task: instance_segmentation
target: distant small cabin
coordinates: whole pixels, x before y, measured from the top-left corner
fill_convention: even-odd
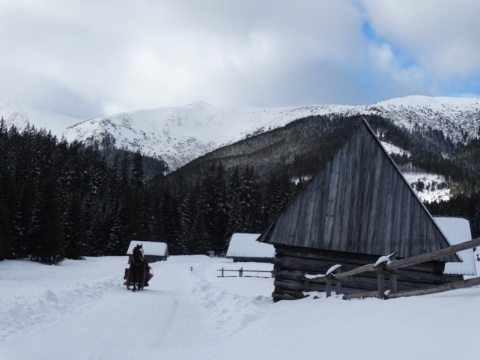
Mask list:
[[[463,218],[449,217],[434,217],[435,222],[436,222],[449,241],[450,245],[455,245],[472,240],[471,230],[469,221]],[[457,253],[461,258],[463,262],[453,262],[455,263],[447,262],[445,265],[445,269],[444,274],[449,275],[456,275],[477,276],[474,252],[471,248]]]
[[[304,187],[278,217],[260,236],[259,241],[275,246],[275,276],[273,297],[275,301],[286,299],[298,299],[304,297],[308,291],[325,291],[325,284],[306,284],[305,276],[325,274],[333,265],[342,264],[342,271],[348,271],[363,265],[374,264],[381,256],[396,253],[397,259],[413,257],[449,247],[448,240],[424,205],[415,193],[366,121],[352,121],[352,129],[343,137],[345,141],[312,179]],[[446,263],[462,262],[458,254],[451,254],[436,260],[397,270],[398,291],[420,289],[429,285],[440,284],[450,281],[444,274]],[[378,290],[377,274],[368,272],[357,276],[350,277],[342,281],[342,294],[350,294]]]
[[[233,259],[234,262],[258,262],[273,263],[275,251],[274,245],[262,243],[255,241],[259,238],[260,234],[242,233],[236,233],[232,235],[227,252],[226,257]]]
[[[127,253],[129,257],[129,264],[132,260],[133,256],[133,250],[138,244],[142,245],[144,252],[145,257],[149,263],[154,262],[167,260],[169,255],[168,248],[167,244],[162,242],[157,242],[136,240],[132,240],[128,248]]]

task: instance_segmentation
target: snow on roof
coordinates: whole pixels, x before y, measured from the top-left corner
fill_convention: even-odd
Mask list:
[[[261,235],[259,234],[240,233],[236,233],[232,235],[226,256],[229,257],[245,257],[268,258],[273,258],[275,253],[275,249],[273,245],[259,242],[255,240]]]
[[[472,239],[469,221],[463,218],[445,217],[434,217],[435,221],[448,240],[451,246],[468,241]],[[474,252],[471,248],[457,253],[461,258],[463,262],[452,263],[448,262],[445,265],[445,273],[447,274],[468,275],[477,276],[474,254]]]
[[[167,243],[136,240],[132,240],[127,251],[127,255],[129,255],[133,253],[133,249],[137,244],[141,244],[143,248],[145,256],[146,255],[152,255],[165,256],[167,252]]]

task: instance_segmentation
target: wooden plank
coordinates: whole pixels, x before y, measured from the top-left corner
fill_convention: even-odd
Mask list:
[[[386,299],[392,299],[402,297],[417,296],[431,294],[464,288],[480,285],[480,277],[476,277],[471,279],[439,285],[426,288],[406,291],[393,292],[393,291],[383,297]],[[379,291],[370,291],[366,292],[351,294],[347,294],[342,297],[346,300],[354,299],[372,297],[377,297]]]
[[[326,297],[330,297],[331,295],[331,279],[328,279],[326,283]]]
[[[437,259],[441,257],[456,253],[462,250],[473,248],[480,245],[480,237],[472,240],[435,251],[430,253],[418,255],[413,257],[397,260],[392,262],[386,266],[386,269],[393,270],[418,264],[426,262]]]
[[[304,297],[302,293],[302,295],[294,293],[281,293],[275,292],[271,294],[275,302],[281,300],[295,300],[300,299]]]
[[[301,277],[306,273],[313,275],[318,274],[320,279],[332,265],[336,263],[343,263],[342,268],[347,274],[349,276],[351,270],[357,270],[362,264],[339,261],[337,262],[307,258],[285,256],[280,259],[277,259],[277,265],[281,265],[281,270],[277,270],[277,274],[281,276],[296,277],[296,278]],[[445,277],[441,274],[436,276],[429,267],[416,267],[413,269],[402,269],[398,270],[398,282],[408,281],[430,284],[446,281]],[[363,273],[363,276],[372,277],[376,277],[375,273],[376,269],[372,267],[367,268],[367,272]],[[341,279],[343,275],[336,274],[336,278]],[[371,269],[372,271],[368,273]],[[322,280],[317,280],[321,282]]]
[[[402,297],[415,296],[431,294],[453,290],[458,289],[470,287],[480,285],[480,277],[476,277],[471,279],[434,286],[423,289],[407,291],[392,292],[385,298],[389,299]]]
[[[317,188],[318,190],[318,177],[315,177],[310,183],[308,188],[310,192],[309,199],[305,205],[305,216],[303,220],[303,226],[305,237],[309,239],[308,243],[312,243],[315,247],[316,238],[316,234],[312,232],[315,227],[316,220],[315,215],[315,204],[321,199],[317,199],[318,193]]]
[[[377,272],[378,284],[377,298],[382,298],[384,297],[385,287],[385,280],[383,271],[379,271]]]
[[[361,274],[367,272],[376,271],[376,268],[372,265],[374,264],[368,264],[356,268],[349,271],[346,271],[336,275],[335,277],[339,280],[344,279],[348,277]]]
[[[273,261],[278,264],[281,264],[284,259],[289,257],[296,258],[300,258],[303,262],[303,259],[313,259],[323,261],[330,261],[333,263],[339,263],[345,265],[345,266],[354,265],[358,266],[376,262],[376,260],[384,254],[375,255],[355,253],[347,253],[335,251],[312,249],[308,249],[286,246],[276,246],[277,258]],[[443,263],[437,262],[428,262],[423,264],[421,263],[409,267],[410,270],[429,272],[435,271],[440,273],[443,272]]]
[[[344,300],[359,299],[367,298],[372,297],[377,297],[378,295],[378,291],[372,291],[368,292],[364,292],[358,293],[346,294],[342,297]]]
[[[329,190],[328,185],[331,181],[332,169],[333,164],[331,160],[326,165],[325,170],[322,174],[322,183],[318,185],[322,186],[322,193],[321,200],[317,209],[317,212],[315,216],[319,219],[319,225],[316,236],[319,241],[320,248],[328,248],[330,239],[325,237],[325,233],[327,232],[327,214],[329,194]]]

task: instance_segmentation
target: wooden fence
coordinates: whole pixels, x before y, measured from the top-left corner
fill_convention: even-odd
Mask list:
[[[253,275],[244,275],[244,273],[269,273],[272,275],[269,277],[274,278],[275,274],[274,270],[246,270],[242,268],[238,269],[228,269],[222,268],[218,270],[216,270],[221,272],[222,273],[216,277],[225,277],[229,276],[224,274],[227,272],[234,272],[234,273],[238,272],[238,276],[241,277],[250,277]],[[236,275],[232,275],[230,276],[234,276]]]
[[[423,289],[403,291],[397,291],[397,283],[396,270],[410,266],[437,259],[456,252],[480,246],[480,236],[478,238],[429,253],[399,260],[395,260],[395,253],[388,256],[381,257],[377,263],[364,265],[346,272],[341,272],[341,265],[332,266],[332,271],[322,276],[309,279],[304,278],[307,290],[309,282],[318,283],[326,283],[326,293],[327,297],[331,296],[331,289],[332,283],[336,288],[336,293],[340,295],[341,287],[341,280],[348,277],[371,271],[377,272],[378,286],[378,290],[364,293],[344,295],[343,298],[348,299],[372,297],[387,299],[409,296],[423,295],[480,285],[480,277],[433,286]],[[391,291],[385,291],[385,276],[390,277],[391,287]]]

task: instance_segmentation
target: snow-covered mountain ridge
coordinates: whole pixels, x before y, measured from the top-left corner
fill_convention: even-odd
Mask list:
[[[62,115],[42,110],[30,105],[14,100],[4,99],[0,99],[0,119],[3,118],[5,125],[9,128],[14,125],[19,131],[23,131],[28,124],[38,129],[44,129],[51,132],[51,133],[59,138],[61,138],[63,131],[69,126],[79,123],[82,119]]]
[[[115,114],[89,120],[69,127],[62,133],[68,141],[76,140],[84,142],[99,141],[108,135],[114,138],[116,147],[124,147],[134,151],[138,150],[150,156],[161,156],[169,165],[171,169],[177,168],[200,156],[219,147],[239,141],[249,136],[278,128],[300,118],[316,115],[380,115],[391,119],[396,123],[407,128],[412,128],[416,125],[423,127],[429,127],[441,131],[455,141],[464,141],[478,136],[480,117],[480,99],[472,98],[439,98],[415,96],[393,99],[369,105],[356,106],[336,105],[324,105],[282,108],[265,108],[251,107],[219,108],[203,102],[194,103],[184,107],[169,107]]]
[[[77,124],[66,129],[63,134],[68,141],[76,140],[87,143],[100,142],[104,137],[109,135],[115,139],[115,146],[119,148],[127,148],[134,151],[139,150],[143,153],[150,156],[161,156],[167,163],[171,169],[177,168],[200,156],[225,145],[231,144],[252,135],[271,130],[285,125],[294,120],[308,116],[334,113],[338,111],[347,111],[350,107],[328,106],[316,106],[296,108],[258,108],[252,107],[218,108],[204,102],[197,102],[184,107],[169,107],[116,114],[90,120]]]
[[[25,126],[27,121],[39,128],[46,128],[59,138],[64,137],[68,141],[75,140],[89,144],[94,142],[99,143],[108,136],[116,148],[126,148],[133,151],[140,150],[143,154],[162,157],[172,170],[177,168],[202,155],[222,146],[234,143],[250,136],[278,128],[303,117],[318,115],[378,115],[391,119],[397,124],[409,129],[429,127],[441,131],[452,140],[457,142],[479,137],[480,111],[480,98],[458,98],[411,96],[383,101],[368,105],[319,105],[299,107],[272,108],[246,107],[219,108],[204,102],[198,102],[182,107],[168,107],[112,114],[84,121],[38,110],[12,102],[0,101],[0,116],[4,117],[7,126],[14,124],[20,129]]]

